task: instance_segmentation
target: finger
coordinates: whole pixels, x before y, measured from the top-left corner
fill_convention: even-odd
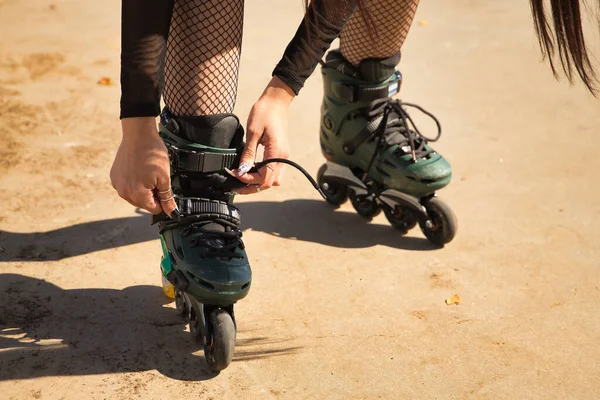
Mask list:
[[[247,195],[259,193],[262,189],[261,190],[260,185],[251,185],[240,188],[235,189],[235,193],[242,195]]]
[[[127,190],[123,189],[123,186],[119,185],[115,185],[114,187],[119,197],[129,202],[130,202],[130,198],[129,194]]]
[[[160,203],[157,199],[155,195],[154,191],[144,188],[138,190],[130,196],[130,200],[127,200],[134,206],[142,208],[149,212],[153,214],[160,214],[163,210]]]
[[[161,208],[165,213],[171,217],[172,212],[177,209],[177,205],[174,198],[169,177],[158,181],[155,192],[155,199],[159,204]]]
[[[276,174],[275,178],[273,182],[273,186],[279,186],[282,184],[283,180],[284,172],[284,168],[279,168],[276,173]]]
[[[240,160],[240,164],[236,172],[239,177],[244,176],[249,169],[255,164],[255,159],[261,135],[262,137],[262,132],[259,133],[257,130],[251,129],[249,127],[247,137],[247,142],[243,152]]]
[[[118,191],[119,184],[118,186],[117,184],[118,177],[116,173],[117,170],[114,164],[114,162],[109,173],[109,177],[113,188]]]
[[[263,190],[269,189],[272,186],[278,172],[278,168],[277,164],[273,163],[262,167],[259,171],[264,177],[264,181],[260,185],[260,189]]]
[[[270,188],[278,178],[281,167],[281,163],[269,163],[262,167],[261,167],[259,171],[260,175],[264,176],[264,179],[260,187],[263,190]],[[265,148],[265,152],[264,159],[269,160],[275,158],[287,158],[289,153],[286,146],[276,145],[270,145]]]
[[[277,170],[274,163],[265,165],[256,172],[248,173],[242,176],[237,177],[237,179],[251,186],[255,185],[259,185],[260,189],[267,189],[272,186],[273,182],[275,179],[275,174]],[[240,192],[240,189],[235,191],[243,194],[249,194],[255,192],[244,188],[243,193]]]
[[[262,169],[252,173],[247,173],[241,176],[236,176],[237,179],[249,185],[253,185],[257,184],[262,185],[265,179],[265,177],[263,174]]]

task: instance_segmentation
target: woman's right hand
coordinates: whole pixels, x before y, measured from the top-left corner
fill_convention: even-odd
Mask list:
[[[124,199],[134,206],[144,209],[153,214],[159,214],[163,211],[170,216],[172,211],[177,208],[171,190],[169,157],[165,146],[158,133],[155,117],[140,117],[122,119],[123,137],[112,166],[110,173],[111,182],[120,197]]]

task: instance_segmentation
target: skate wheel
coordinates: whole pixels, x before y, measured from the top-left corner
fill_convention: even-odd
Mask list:
[[[390,207],[388,206],[384,207],[384,213],[388,221],[391,225],[393,227],[404,234],[416,226],[417,222],[417,218],[414,213],[410,211],[407,207],[397,205],[394,207]]]
[[[348,198],[348,187],[339,183],[330,181],[322,176],[326,170],[326,166],[325,164],[320,167],[317,176],[317,182],[319,186],[325,195],[327,202],[335,206],[339,206],[346,202]]]
[[[211,335],[210,346],[204,346],[205,359],[208,365],[214,372],[218,372],[226,368],[231,363],[234,352],[236,337],[235,325],[231,316],[227,311],[220,309],[216,309],[210,315],[211,328],[210,337]]]
[[[189,325],[190,333],[193,338],[196,342],[200,344],[204,344],[203,325],[202,316],[200,306],[196,301],[192,301],[189,311]]]
[[[450,242],[455,237],[457,229],[457,220],[455,215],[451,208],[443,201],[436,197],[433,197],[422,202],[430,218],[430,222],[429,224],[419,221],[420,228],[426,237],[432,242],[442,246]]]
[[[349,197],[352,205],[358,214],[369,221],[376,216],[380,214],[381,208],[375,199],[371,198],[367,195],[357,195],[354,191],[350,190]]]
[[[165,275],[161,275],[162,279],[162,287],[163,291],[167,297],[171,299],[175,299],[175,289],[173,285],[163,276]]]
[[[174,294],[176,310],[177,314],[181,316],[186,316],[188,312],[188,311],[187,307],[183,298],[183,294],[180,290],[174,289]]]

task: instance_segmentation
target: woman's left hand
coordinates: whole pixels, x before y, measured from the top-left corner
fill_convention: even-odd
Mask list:
[[[273,77],[258,101],[253,106],[248,118],[246,144],[238,169],[234,171],[236,178],[249,185],[235,191],[241,194],[250,194],[265,190],[273,186],[280,186],[282,178],[280,163],[271,163],[264,166],[256,172],[246,173],[255,163],[258,146],[264,145],[264,159],[281,158],[287,159],[289,155],[289,146],[286,132],[289,107],[296,94],[277,77]]]

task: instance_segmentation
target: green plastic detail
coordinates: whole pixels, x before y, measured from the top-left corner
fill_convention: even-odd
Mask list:
[[[163,255],[162,259],[160,263],[162,273],[165,278],[167,278],[167,276],[172,270],[171,256],[170,255],[164,238],[162,234],[160,235],[159,235],[163,252]]]

